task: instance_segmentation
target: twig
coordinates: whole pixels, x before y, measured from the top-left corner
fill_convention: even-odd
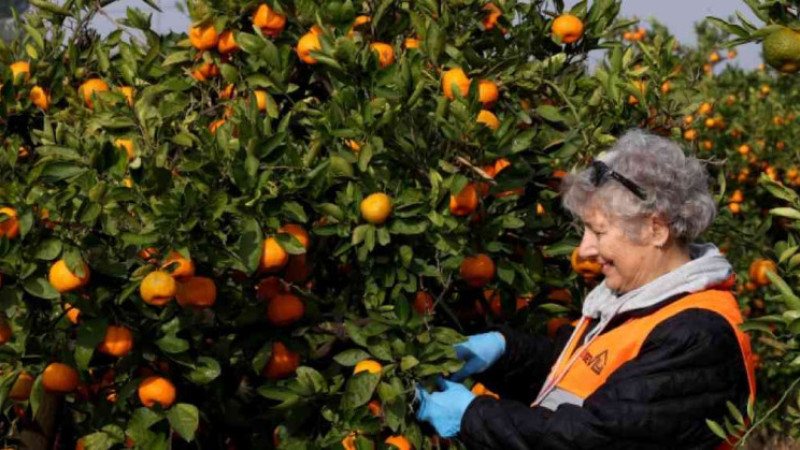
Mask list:
[[[475,172],[491,184],[495,185],[498,183],[483,170],[478,167],[474,166],[470,161],[463,157],[457,155],[456,161],[466,166]]]
[[[784,393],[780,400],[761,418],[751,427],[748,430],[741,438],[737,443],[735,447],[741,447],[742,445],[754,430],[755,430],[772,414],[777,410],[786,399],[800,381],[800,377],[796,379]]]

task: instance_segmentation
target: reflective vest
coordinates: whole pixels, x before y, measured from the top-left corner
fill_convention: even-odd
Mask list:
[[[737,327],[743,322],[738,304],[730,291],[716,290],[707,290],[686,296],[646,316],[633,318],[613,329],[602,333],[589,343],[580,345],[589,327],[589,320],[582,320],[548,376],[548,383],[560,379],[554,387],[563,395],[572,396],[581,402],[603,385],[611,374],[617,371],[621,366],[637,357],[646,339],[657,326],[666,320],[684,311],[691,309],[703,309],[715,312],[725,318],[731,326],[739,343],[747,375],[749,387],[749,401],[754,402],[756,389],[754,367],[749,337]],[[579,355],[570,366],[574,355]]]

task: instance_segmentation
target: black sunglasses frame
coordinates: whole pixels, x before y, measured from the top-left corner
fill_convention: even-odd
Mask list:
[[[642,200],[646,200],[647,196],[644,189],[629,179],[611,169],[606,163],[598,160],[594,160],[590,163],[593,170],[591,177],[591,181],[595,187],[599,187],[608,177],[612,178],[620,183],[628,189],[635,195]]]

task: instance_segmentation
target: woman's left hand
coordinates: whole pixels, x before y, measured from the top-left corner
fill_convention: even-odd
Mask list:
[[[441,392],[428,393],[422,386],[417,385],[416,394],[420,402],[416,416],[418,420],[429,422],[436,430],[439,435],[446,438],[455,436],[459,433],[463,416],[471,402],[476,398],[464,385],[441,378],[438,381]]]

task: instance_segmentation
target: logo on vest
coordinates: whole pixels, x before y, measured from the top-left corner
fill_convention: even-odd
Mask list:
[[[592,371],[599,375],[603,370],[606,364],[607,360],[607,350],[605,350],[596,356],[591,355],[587,350],[583,353],[581,358],[584,363],[589,366]]]

